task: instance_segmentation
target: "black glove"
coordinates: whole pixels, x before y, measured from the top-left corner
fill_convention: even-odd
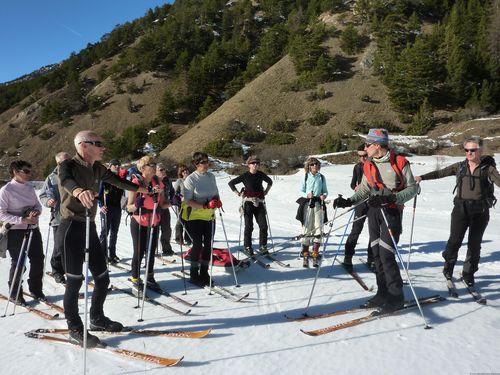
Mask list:
[[[334,209],[338,207],[341,208],[351,207],[352,206],[352,202],[349,197],[346,199],[342,197],[337,197],[339,198],[334,199],[333,204]]]
[[[374,195],[370,196],[367,202],[369,206],[375,208],[379,208],[386,205],[391,204],[396,202],[396,195],[394,194],[391,194],[387,195]]]

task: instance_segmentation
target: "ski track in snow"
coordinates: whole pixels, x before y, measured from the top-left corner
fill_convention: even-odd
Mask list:
[[[316,269],[304,269],[298,255],[301,245],[294,241],[277,254],[277,258],[292,265],[289,269],[272,264],[268,271],[255,264],[237,274],[241,288],[234,288],[234,275],[220,270],[214,271],[215,282],[239,293],[251,292],[244,302],[236,303],[187,284],[188,294],[183,296],[183,281],[170,275],[181,270],[181,262],[166,266],[156,261],[156,279],[165,290],[198,304],[188,316],[178,316],[167,310],[145,302],[143,323],[136,322],[141,311],[135,308],[138,300],[119,292],[109,293],[105,306],[106,315],[136,328],[194,330],[214,328],[208,337],[196,340],[160,337],[122,336],[105,336],[103,340],[114,346],[172,358],[184,356],[184,361],[174,369],[166,370],[155,365],[98,352],[88,351],[88,374],[118,374],[159,373],[198,374],[200,370],[212,374],[245,374],[423,374],[499,372],[498,339],[500,335],[499,301],[500,293],[499,217],[497,208],[490,211],[490,222],[484,236],[480,268],[476,275],[477,286],[488,301],[487,307],[474,302],[461,283],[456,282],[459,300],[450,299],[423,308],[425,317],[433,329],[424,331],[422,318],[417,309],[318,337],[305,336],[298,329],[317,329],[363,316],[365,312],[302,322],[288,322],[282,314],[297,316],[305,311]],[[443,261],[440,254],[448,239],[454,177],[422,182],[422,194],[418,196],[411,260],[410,273],[418,296],[437,294],[448,296],[441,270]],[[18,307],[15,315],[0,319],[2,329],[0,365],[1,374],[25,374],[82,373],[83,351],[76,348],[25,338],[23,333],[36,328],[65,327],[65,320],[46,321]],[[329,278],[331,264],[341,238],[341,230],[331,235],[308,313],[321,313],[358,305],[374,294],[363,290],[340,266],[335,265]],[[301,171],[294,175],[276,177],[267,201],[275,247],[300,232],[300,224],[294,219],[301,175]],[[228,189],[228,175],[219,171],[217,181],[224,207],[223,218],[230,246],[236,254],[240,224],[238,209],[241,201]],[[353,165],[333,165],[322,168],[332,200],[340,193],[348,197]],[[415,176],[462,159],[441,157],[410,157]],[[355,259],[355,269],[369,287],[376,284],[375,275],[367,271],[357,258],[366,257],[367,229],[360,237]],[[129,228],[123,216],[117,247],[118,255],[130,262],[132,245]],[[408,255],[412,209],[410,200],[404,214],[400,250],[405,263]],[[62,305],[63,287],[46,277],[43,289],[51,301]],[[128,274],[111,266],[111,284],[129,289]],[[0,293],[8,294],[7,279],[10,256],[0,261]],[[227,247],[218,214],[215,246]],[[41,220],[41,231],[45,242],[47,236],[49,211],[44,209]],[[170,298],[153,296],[162,302],[182,310],[188,308]],[[461,247],[455,277],[461,269],[466,250],[466,245]],[[412,297],[409,287],[405,286],[406,300]],[[41,310],[54,313],[44,305],[37,305]],[[339,225],[348,221],[346,215],[339,219]],[[259,230],[255,224],[254,245]],[[79,311],[83,314],[83,300]],[[334,215],[330,204],[329,215]],[[3,300],[0,309],[6,308]]]

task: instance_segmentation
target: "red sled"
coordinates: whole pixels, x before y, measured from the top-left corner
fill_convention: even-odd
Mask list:
[[[221,249],[223,248],[213,248],[213,265],[216,267],[224,267],[227,271],[231,271],[231,262],[230,253],[227,248]],[[235,268],[248,268],[251,263],[247,260],[238,260],[231,254],[233,262]],[[184,259],[191,262],[191,254],[192,246],[184,254]],[[201,261],[201,252],[200,254],[200,263]]]

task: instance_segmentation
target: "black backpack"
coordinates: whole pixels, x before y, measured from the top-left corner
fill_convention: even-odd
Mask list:
[[[496,167],[496,162],[492,156],[485,156],[481,158],[481,162],[479,166],[480,170],[481,199],[486,202],[489,208],[495,207],[497,200],[494,194],[494,185],[489,177],[488,170],[490,166]],[[461,197],[461,191],[463,179],[466,173],[467,169],[467,160],[465,160],[460,163],[458,172],[457,173],[457,182],[453,192],[454,194],[457,189],[459,189],[459,197]]]

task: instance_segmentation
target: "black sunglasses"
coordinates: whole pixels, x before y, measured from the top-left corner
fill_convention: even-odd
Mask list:
[[[248,163],[251,164],[260,165],[260,162],[252,162]]]
[[[375,143],[365,143],[365,148],[369,148],[370,146],[374,144]]]
[[[104,147],[104,145],[102,141],[81,141],[83,142],[79,142],[79,144],[82,143],[91,144],[95,146],[95,147],[99,147],[100,148]]]
[[[163,172],[164,170],[165,172],[165,168],[158,168],[158,170]]]
[[[477,152],[478,148],[472,148],[470,149],[465,149],[463,150],[467,153],[471,152],[469,153],[473,153]]]
[[[156,163],[149,163],[145,165],[151,167],[153,168],[156,168]]]
[[[210,162],[207,160],[202,160],[197,163],[199,164],[207,164]]]
[[[22,169],[17,172],[23,172],[25,174],[30,174],[31,172],[31,170],[29,169]]]
[[[310,163],[309,166],[319,166],[320,164],[315,162],[314,163]]]

